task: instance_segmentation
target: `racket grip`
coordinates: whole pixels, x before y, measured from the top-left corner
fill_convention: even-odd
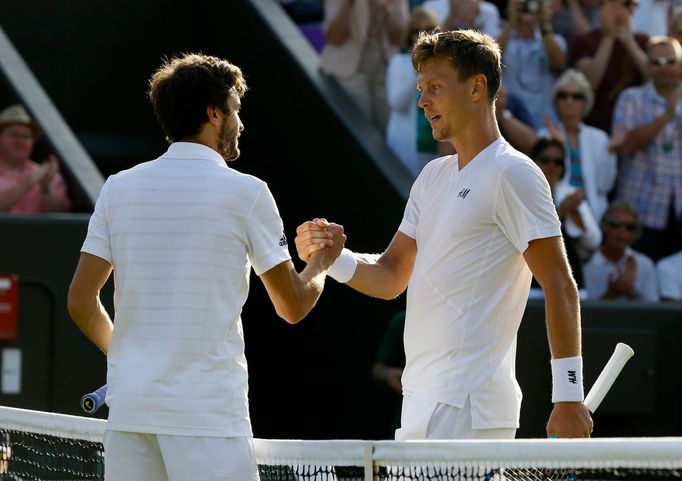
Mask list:
[[[611,357],[598,377],[590,391],[585,398],[584,403],[593,414],[599,406],[621,371],[627,362],[634,354],[634,352],[631,347],[623,343],[618,343]]]
[[[107,390],[107,386],[106,384],[101,387],[95,391],[84,395],[81,399],[81,406],[82,410],[88,414],[93,414],[99,410],[105,401]]]

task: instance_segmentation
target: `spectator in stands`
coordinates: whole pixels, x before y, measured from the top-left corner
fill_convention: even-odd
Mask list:
[[[72,205],[67,195],[66,185],[59,171],[59,161],[53,153],[39,165],[30,159],[36,139],[40,136],[41,130],[21,105],[14,104],[0,112],[0,213],[19,214],[37,214],[69,211]]]
[[[533,3],[523,0],[509,0],[508,12],[509,18],[498,40],[503,53],[503,63],[505,67],[503,74],[503,80],[507,93],[518,96],[524,103],[533,117],[533,125],[536,129],[541,127],[546,118],[552,114],[550,92],[555,79],[555,73],[564,67],[566,56],[566,44],[563,38],[554,34],[551,25],[551,4],[547,2],[537,2]]]
[[[614,116],[614,130],[613,143],[622,155],[617,198],[632,204],[636,209],[643,227],[643,234],[634,247],[656,260],[682,249],[682,237],[679,227],[682,217],[682,48],[676,39],[669,37],[654,37],[648,49],[650,83],[625,90],[619,97]]]
[[[587,33],[573,36],[569,49],[571,65],[585,74],[595,94],[595,105],[584,122],[599,128],[606,132],[611,132],[611,117],[616,100],[621,91],[628,87],[641,84],[644,79],[647,60],[644,50],[648,41],[647,34],[633,32],[631,16],[637,0],[604,0],[600,13],[600,27]]]
[[[586,77],[580,72],[574,69],[569,69],[560,76],[552,90],[552,99],[559,122],[548,121],[546,130],[541,131],[539,135],[548,135],[562,140],[567,154],[566,181],[575,188],[583,189],[595,219],[600,219],[608,205],[608,195],[614,187],[617,174],[617,163],[615,154],[609,151],[609,137],[606,132],[583,123],[583,118],[588,115],[594,103],[594,94]]]
[[[633,13],[632,19],[633,29],[636,31],[645,33],[651,36],[663,36],[667,34],[670,17],[670,12],[672,8],[673,0],[638,0],[637,5]]]
[[[552,18],[552,26],[555,32],[560,35],[569,43],[573,35],[586,33],[593,29],[598,27],[599,23],[600,0],[554,0],[554,10]]]
[[[637,211],[627,203],[619,202],[614,202],[607,209],[601,222],[603,241],[601,247],[584,267],[583,272],[585,285],[590,299],[607,299],[638,300],[654,302],[659,300],[656,271],[653,261],[647,256],[634,250],[630,247],[640,232],[640,226],[638,222]]]
[[[576,188],[563,180],[566,168],[564,147],[561,140],[546,137],[540,139],[532,149],[531,157],[544,173],[550,186],[554,203],[559,217],[562,223],[562,231],[566,245],[569,261],[579,287],[583,287],[582,278],[582,264],[588,260],[601,243],[602,237],[599,227],[585,198],[584,190]]]
[[[677,39],[682,44],[682,5],[674,9],[671,16],[668,31],[668,35]]]
[[[438,19],[431,10],[421,7],[416,7],[411,14],[405,34],[405,41],[403,50],[392,57],[388,65],[386,83],[388,101],[390,112],[386,136],[387,144],[395,154],[416,178],[424,165],[434,158],[438,156],[437,142],[433,138],[431,128],[422,110],[418,105],[419,95],[416,89],[417,81],[417,75],[412,64],[411,51],[413,45],[421,31],[431,31],[438,27]]]
[[[397,52],[401,43],[409,13],[407,0],[324,0],[324,30],[327,42],[321,54],[321,70],[334,77],[359,108],[381,132],[385,132],[388,118],[388,107],[386,95],[386,72],[389,59]]]
[[[441,27],[446,30],[452,30],[466,28],[471,28],[479,30],[495,38],[499,36],[500,32],[501,22],[499,10],[497,6],[491,2],[479,0],[426,0],[423,4],[424,7],[432,9],[438,17]]]
[[[531,150],[536,140],[536,132],[533,126],[532,118],[522,101],[516,96],[507,93],[502,83],[498,92],[495,107],[496,120],[502,136],[512,145],[517,149],[530,156]]]
[[[659,290],[662,301],[682,301],[682,250],[676,253],[659,260],[656,265]]]

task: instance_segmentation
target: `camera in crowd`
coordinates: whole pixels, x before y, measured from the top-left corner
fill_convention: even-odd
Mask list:
[[[535,14],[539,13],[543,6],[545,0],[522,0],[520,8],[520,12],[525,13],[530,13]]]

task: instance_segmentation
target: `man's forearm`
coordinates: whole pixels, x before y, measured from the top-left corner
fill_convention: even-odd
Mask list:
[[[95,300],[91,300],[87,305],[75,306],[70,306],[69,311],[73,320],[79,328],[85,335],[91,341],[106,354],[108,350],[113,330],[113,324],[108,314],[101,303],[98,298]]]
[[[566,59],[566,55],[557,42],[554,34],[549,25],[545,30],[542,31],[542,37],[543,43],[547,56],[550,68],[557,71],[563,69]]]
[[[578,292],[574,282],[567,282],[559,288],[545,290],[546,313],[548,337],[551,355],[553,359],[581,356],[581,325]]]
[[[629,131],[625,134],[624,139],[620,147],[621,152],[628,156],[634,156],[637,151],[645,147],[655,140],[663,127],[672,120],[671,115],[667,112],[655,118],[652,122],[635,128]]]
[[[578,69],[584,73],[588,79],[592,88],[596,91],[599,87],[602,81],[611,56],[615,40],[615,38],[611,36],[603,36],[602,39],[594,56],[590,58],[580,60],[577,65]]]

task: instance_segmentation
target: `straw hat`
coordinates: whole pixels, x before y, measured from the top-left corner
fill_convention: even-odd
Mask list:
[[[24,107],[18,104],[14,104],[6,108],[0,112],[0,130],[7,126],[19,124],[26,125],[32,129],[35,137],[39,137],[41,133],[41,130],[37,123],[34,122]]]

